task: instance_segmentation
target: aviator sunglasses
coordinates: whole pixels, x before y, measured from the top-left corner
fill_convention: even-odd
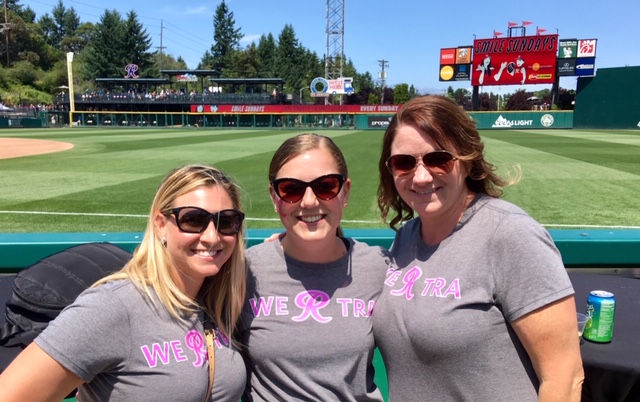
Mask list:
[[[345,181],[345,177],[339,174],[329,174],[318,177],[310,182],[307,182],[292,178],[282,178],[271,181],[272,186],[275,192],[280,199],[288,203],[295,203],[301,200],[304,196],[307,187],[310,187],[317,198],[326,201],[333,199],[338,195],[342,188]]]
[[[240,231],[245,215],[241,212],[234,209],[227,209],[212,213],[198,207],[190,206],[185,206],[162,211],[165,216],[174,215],[178,229],[183,232],[188,233],[201,233],[208,227],[209,222],[213,221],[215,227],[218,232],[224,235],[235,235]]]
[[[436,175],[444,175],[449,173],[453,170],[454,163],[458,158],[453,156],[449,151],[441,150],[438,150],[421,155],[398,154],[390,156],[386,162],[386,165],[392,175],[397,176],[405,175],[411,173],[417,168],[420,159],[427,170]]]

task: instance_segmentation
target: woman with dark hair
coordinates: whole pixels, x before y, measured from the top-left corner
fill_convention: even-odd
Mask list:
[[[426,96],[411,99],[395,115],[385,133],[379,167],[378,204],[384,220],[391,214],[390,227],[397,231],[391,252],[397,267],[388,271],[385,286],[373,314],[375,338],[387,367],[390,401],[579,401],[583,376],[578,337],[574,292],[559,253],[547,231],[520,208],[500,199],[502,188],[517,181],[501,179],[495,172],[496,168],[484,158],[484,146],[473,120],[450,99],[440,96]]]
[[[380,247],[372,247],[343,236],[340,227],[343,211],[347,205],[351,184],[343,154],[329,137],[314,134],[303,134],[287,139],[274,154],[269,169],[269,191],[274,207],[287,231],[278,239],[249,248],[246,253],[248,270],[247,297],[242,317],[242,334],[250,380],[243,401],[285,401],[289,400],[320,401],[382,401],[381,392],[373,382],[374,372],[372,363],[374,344],[371,321],[371,313],[382,288],[388,258]]]

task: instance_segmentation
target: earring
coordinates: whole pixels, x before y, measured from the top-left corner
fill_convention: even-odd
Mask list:
[[[167,246],[167,242],[165,237],[163,236],[161,240],[162,245],[165,247]]]

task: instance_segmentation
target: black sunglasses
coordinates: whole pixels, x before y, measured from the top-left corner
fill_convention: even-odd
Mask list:
[[[339,174],[329,174],[318,177],[310,182],[307,182],[292,178],[282,178],[271,181],[272,187],[279,198],[288,203],[295,203],[301,200],[304,196],[307,187],[310,187],[317,198],[327,201],[336,197],[341,190],[346,179],[345,177]]]
[[[245,217],[244,213],[234,209],[227,209],[212,213],[198,207],[190,206],[185,206],[162,211],[165,216],[174,215],[178,229],[183,232],[188,233],[202,233],[208,226],[210,221],[213,221],[215,227],[218,232],[224,235],[236,235],[241,229],[242,223]]]
[[[458,158],[448,151],[442,150],[438,150],[421,155],[417,155],[399,154],[390,156],[386,162],[386,165],[392,175],[397,176],[407,175],[415,170],[421,160],[427,170],[436,175],[442,175],[450,173],[453,169],[454,163]]]

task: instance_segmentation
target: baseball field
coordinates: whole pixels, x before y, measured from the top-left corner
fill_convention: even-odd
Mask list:
[[[280,228],[268,195],[267,168],[273,153],[283,140],[304,131],[287,130],[168,128],[107,129],[74,127],[61,129],[9,129],[0,131],[0,233],[38,232],[143,232],[152,197],[163,176],[172,168],[188,163],[203,163],[215,165],[230,174],[241,186],[248,228]],[[548,228],[625,228],[640,229],[640,131],[522,130],[481,131],[486,147],[487,158],[499,167],[499,174],[509,175],[518,164],[524,176],[518,184],[505,190],[504,198],[520,206]],[[347,228],[385,228],[376,206],[377,168],[383,131],[323,130],[322,134],[332,137],[345,153],[352,183],[349,205],[345,211],[343,226]]]

